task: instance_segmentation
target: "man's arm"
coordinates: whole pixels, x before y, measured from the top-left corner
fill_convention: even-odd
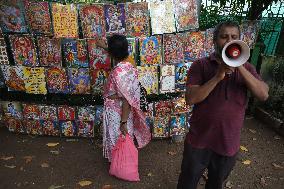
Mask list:
[[[263,101],[267,100],[268,96],[269,96],[268,93],[269,89],[268,85],[264,82],[259,80],[252,75],[244,66],[239,66],[238,69],[243,77],[245,81],[247,87],[258,100]]]

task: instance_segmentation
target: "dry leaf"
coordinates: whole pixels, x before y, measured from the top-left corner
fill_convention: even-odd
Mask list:
[[[5,161],[15,158],[12,156],[8,156],[6,157],[1,157],[1,160],[5,160]]]
[[[279,169],[283,169],[284,167],[275,163],[273,163],[271,164],[275,167],[273,168]]]
[[[66,142],[78,142],[80,140],[76,139],[66,139]]]
[[[49,166],[49,164],[47,163],[42,163],[41,166],[43,168],[48,168]]]
[[[64,187],[64,185],[59,186],[53,185],[52,185],[47,189],[56,189]]]
[[[59,151],[52,151],[54,150],[50,151],[50,153],[57,155],[59,154]]]
[[[253,138],[254,141],[258,140],[256,139],[258,138]]]
[[[78,184],[83,187],[86,186],[93,184],[92,183],[92,182],[87,180],[83,180],[78,183]]]
[[[248,152],[248,149],[246,147],[242,146],[240,146],[240,149],[243,151]]]
[[[247,165],[251,164],[251,161],[250,160],[246,160],[242,162],[243,164]]]
[[[276,135],[275,137],[274,135],[274,139],[278,140],[282,139],[280,137]]]
[[[233,188],[234,185],[230,182],[232,181],[227,181],[225,185],[226,188]]]
[[[263,177],[260,179],[260,183],[262,186],[266,186],[267,184],[264,178]]]
[[[112,189],[112,186],[110,185],[105,185],[101,188],[104,189]]]
[[[250,132],[254,134],[256,133],[256,130],[250,129],[249,130]]]
[[[53,147],[58,145],[60,143],[47,143],[46,145],[49,147]]]
[[[151,172],[150,172],[146,175],[149,177],[153,176]]]
[[[35,156],[24,156],[23,159],[25,159],[25,163],[30,163],[34,157]]]
[[[169,151],[168,154],[171,155],[176,155],[178,153],[171,151]]]
[[[13,169],[14,168],[16,168],[16,166],[14,165],[4,165],[5,167]]]
[[[25,170],[24,169],[21,165],[20,170],[21,171]]]

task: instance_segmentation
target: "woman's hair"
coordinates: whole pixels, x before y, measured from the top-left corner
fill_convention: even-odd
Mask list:
[[[115,34],[108,38],[108,50],[109,54],[116,60],[119,61],[121,61],[125,59],[129,56],[128,47],[128,42],[125,36],[116,34]]]
[[[240,35],[240,28],[238,23],[234,21],[228,20],[229,21],[225,21],[218,24],[215,28],[213,35],[213,42],[216,42],[220,31],[223,27],[234,27],[238,29]]]

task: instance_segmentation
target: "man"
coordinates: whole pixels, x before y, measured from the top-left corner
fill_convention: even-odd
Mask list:
[[[186,93],[186,102],[190,105],[195,105],[192,114],[190,131],[187,135],[185,140],[182,164],[177,189],[195,189],[204,170],[208,168],[208,180],[206,184],[206,189],[222,189],[224,180],[228,177],[235,163],[240,144],[240,134],[243,123],[247,101],[247,90],[251,92],[258,100],[265,101],[268,97],[268,86],[260,78],[251,64],[247,63],[236,68],[229,67],[222,61],[221,53],[224,46],[229,42],[240,38],[240,29],[237,23],[230,21],[225,21],[216,26],[213,39],[215,52],[209,56],[198,60],[193,63],[188,73],[188,77]]]

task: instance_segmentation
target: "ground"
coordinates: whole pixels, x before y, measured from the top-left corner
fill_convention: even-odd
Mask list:
[[[109,164],[102,156],[102,149],[99,141],[94,141],[90,139],[72,139],[52,137],[39,137],[17,134],[8,132],[6,128],[0,127],[0,189],[15,189],[19,188],[30,189],[80,188],[105,189],[154,189],[158,188],[165,189],[172,189],[176,188],[182,157],[183,143],[173,143],[169,140],[152,140],[150,144],[139,152],[139,171],[141,181],[133,183],[122,181],[108,175]],[[248,151],[240,150],[237,163],[234,169],[226,182],[226,188],[233,188],[254,189],[258,188],[273,189],[281,189],[284,185],[284,139],[251,117],[247,117],[242,132],[241,143]],[[90,185],[83,187],[77,183],[84,181],[91,181]],[[204,188],[204,179],[200,179],[199,189]],[[47,143],[59,143],[56,147],[48,147]],[[251,160],[250,164],[244,164],[244,160]]]

